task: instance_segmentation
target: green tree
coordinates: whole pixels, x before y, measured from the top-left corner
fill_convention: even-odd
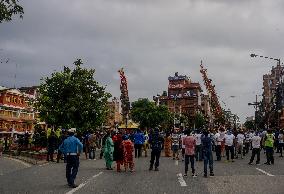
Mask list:
[[[248,121],[247,120],[244,124],[244,126],[247,128],[245,129],[253,130],[255,127],[255,122],[252,120]]]
[[[74,61],[75,67],[74,71],[67,67],[66,66],[62,72],[56,72],[51,75],[51,77],[44,78],[39,88],[39,92],[40,94],[37,105],[41,119],[52,125],[59,126],[66,128],[74,127],[85,130],[90,128],[94,129],[103,123],[107,114],[107,100],[112,96],[106,92],[104,87],[100,86],[96,80],[95,82],[94,76],[95,70],[93,69],[89,70],[81,67],[82,63],[81,59]]]
[[[171,117],[171,115],[167,107],[163,105],[159,106],[158,106],[153,102],[151,102],[147,99],[139,99],[139,100],[132,103],[131,116],[131,117],[135,122],[139,122],[141,128],[153,128],[164,125],[168,124],[169,121]]]
[[[19,15],[20,18],[24,18],[23,17],[24,12],[23,7],[18,4],[18,0],[1,0],[0,3],[0,23],[4,22],[5,21],[7,22],[12,20],[12,16],[15,15]]]
[[[197,113],[195,116],[194,120],[195,126],[195,128],[200,129],[201,129],[205,126],[206,122],[206,121],[202,113]]]

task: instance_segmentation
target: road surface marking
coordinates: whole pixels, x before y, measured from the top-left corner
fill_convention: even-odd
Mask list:
[[[275,176],[261,169],[257,168],[256,167],[257,170],[267,175],[268,176],[272,177]]]
[[[177,166],[178,166],[179,163],[177,159],[175,162],[176,167]]]
[[[27,167],[31,167],[32,165],[29,164],[20,160],[9,157],[3,157],[5,158],[16,162],[20,163],[25,166]]]
[[[49,163],[45,163],[45,164],[38,165],[41,167],[48,165],[49,165]]]
[[[184,179],[183,180],[183,176],[182,173],[178,173],[180,174],[177,174],[178,180],[182,188],[183,187],[187,187],[187,185]]]
[[[65,194],[73,194],[74,193],[85,186],[87,184],[93,179],[94,179],[104,173],[102,172],[99,173],[93,176],[83,183],[82,183],[76,188],[75,188]]]

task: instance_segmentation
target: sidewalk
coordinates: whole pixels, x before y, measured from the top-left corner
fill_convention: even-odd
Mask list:
[[[21,156],[16,156],[5,154],[2,155],[8,158],[12,158],[23,161],[24,162],[34,165],[41,165],[47,163],[47,161],[45,160],[37,160],[33,158]]]

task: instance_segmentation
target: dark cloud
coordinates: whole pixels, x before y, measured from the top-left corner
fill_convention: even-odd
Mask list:
[[[119,96],[119,76],[117,71],[120,67],[124,67],[129,81],[129,93],[132,100],[142,97],[150,97],[167,89],[167,77],[177,71],[190,76],[193,81],[203,83],[199,71],[200,59],[204,62],[221,98],[233,112],[237,113],[241,116],[242,120],[253,113],[253,109],[247,107],[247,103],[254,100],[254,96],[261,93],[262,83],[262,75],[268,73],[274,62],[249,57],[250,53],[255,53],[284,58],[282,54],[284,50],[281,46],[284,42],[283,11],[284,5],[283,1],[249,0],[234,1],[218,0],[181,0],[177,1],[167,0],[88,0],[84,1],[68,0],[54,0],[44,1],[30,0],[23,1],[25,10],[24,19],[2,24],[0,28],[0,54],[1,58],[12,58],[8,64],[0,64],[0,85],[12,87],[15,82],[14,76],[16,67],[18,63],[16,86],[33,85],[38,85],[41,77],[47,76],[56,70],[62,70],[63,65],[71,65],[76,58],[82,58],[87,68],[96,68],[96,78],[101,83],[115,96]],[[238,96],[233,99],[228,97],[232,95]]]

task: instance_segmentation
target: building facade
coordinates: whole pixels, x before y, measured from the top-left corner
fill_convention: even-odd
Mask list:
[[[122,117],[120,113],[120,104],[118,98],[114,97],[109,103],[108,101],[108,112],[107,119],[105,125],[105,126],[109,128],[112,127],[116,127],[120,122],[121,124]]]
[[[263,99],[264,107],[266,112],[270,112],[273,106],[274,103],[275,105],[276,100],[275,96],[278,84],[283,73],[284,68],[279,64],[275,67],[272,67],[270,74],[265,74],[263,77]]]
[[[0,132],[5,133],[19,133],[32,132],[34,128],[33,128],[36,121],[35,119],[35,115],[32,107],[29,103],[29,98],[23,93],[20,90],[16,89],[10,89],[2,87],[0,89]]]
[[[172,113],[173,113],[186,116],[193,119],[195,117],[196,113],[201,111],[201,91],[202,93],[201,87],[199,83],[192,82],[190,78],[184,75],[179,75],[177,71],[174,76],[169,76],[168,79],[169,83],[168,84],[168,91],[163,93],[163,95],[159,96],[159,101],[161,105],[166,105]]]

